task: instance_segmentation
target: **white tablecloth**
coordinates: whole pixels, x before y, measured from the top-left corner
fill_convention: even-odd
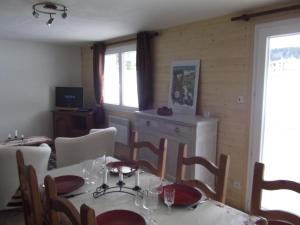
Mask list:
[[[246,225],[249,218],[248,214],[245,213],[233,208],[211,200],[210,200],[200,205],[195,209],[190,209],[187,207],[173,207],[170,214],[167,213],[167,207],[161,203],[158,208],[153,214],[153,218],[157,221],[159,225]],[[140,207],[135,206],[134,201],[136,197],[123,193],[113,193],[107,194],[96,199],[91,196],[97,185],[89,185],[85,184],[85,185],[73,193],[81,193],[84,191],[92,191],[92,192],[79,195],[69,199],[79,210],[81,204],[85,203],[94,209],[96,214],[97,215],[109,210],[120,209],[132,210],[142,215],[145,215],[145,211]],[[48,174],[54,177],[62,175],[75,175],[82,176],[81,168],[81,164],[74,165],[50,171]],[[140,174],[140,184],[146,184],[153,175],[151,175],[145,172],[145,173]],[[124,181],[126,185],[132,187],[135,183],[135,176],[128,177],[124,176]],[[113,187],[118,181],[118,176],[108,176],[108,184]],[[100,178],[98,185],[102,184],[102,178]],[[112,161],[111,157],[108,161]]]

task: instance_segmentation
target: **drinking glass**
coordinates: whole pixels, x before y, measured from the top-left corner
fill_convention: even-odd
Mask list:
[[[136,191],[135,200],[134,202],[137,207],[144,205],[143,204],[143,192],[141,191]]]
[[[155,191],[156,192],[153,192],[149,190],[145,190],[143,198],[143,208],[147,210],[148,218],[149,223],[153,225],[157,225],[157,221],[154,219],[153,218],[153,212],[156,208],[157,210],[158,203],[158,199],[159,193]]]
[[[89,183],[88,179],[89,181],[88,166],[88,161],[84,161],[80,163],[82,171],[83,177],[85,181],[85,183],[89,184],[87,183]]]
[[[159,177],[154,177],[149,179],[148,190],[152,192],[156,192],[157,194],[161,194],[163,191],[163,179],[162,179]]]
[[[173,188],[164,188],[164,202],[168,207],[168,213],[172,212],[171,211],[171,207],[174,203],[175,199],[175,189]]]
[[[95,167],[96,173],[99,178],[102,177],[103,174],[106,168],[106,158],[105,153],[103,156],[99,156],[99,157],[95,159]]]
[[[95,184],[96,180],[95,167],[95,160],[86,160],[81,163],[82,173],[83,173],[83,177],[85,180],[86,184]]]

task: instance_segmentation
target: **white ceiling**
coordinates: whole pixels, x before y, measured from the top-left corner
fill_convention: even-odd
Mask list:
[[[274,3],[288,2],[284,0],[70,0],[52,1],[65,4],[68,8],[68,18],[64,20],[58,14],[50,28],[45,24],[49,17],[43,14],[37,19],[32,16],[32,4],[41,1],[35,0],[0,0],[0,39],[15,39],[54,42],[67,43],[75,43],[105,40],[135,33],[142,30],[156,30],[190,22],[241,11],[259,7]]]

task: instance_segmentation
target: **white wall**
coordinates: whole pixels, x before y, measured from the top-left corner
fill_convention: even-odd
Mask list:
[[[8,133],[12,133],[16,128],[26,136],[41,135],[52,136],[52,115],[51,111],[54,107],[55,97],[55,86],[81,86],[81,71],[80,48],[71,46],[50,44],[36,42],[18,41],[0,40],[0,142],[7,138]]]

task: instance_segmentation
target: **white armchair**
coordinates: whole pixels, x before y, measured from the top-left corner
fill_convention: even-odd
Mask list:
[[[62,167],[78,163],[82,161],[95,158],[101,156],[105,154],[109,156],[113,156],[114,152],[115,142],[116,128],[111,127],[104,129],[91,129],[89,134],[83,136],[71,138],[59,137],[55,139],[56,161],[58,167]]]
[[[17,165],[16,158],[16,151],[21,150],[24,156],[24,160],[27,165],[32,165],[36,170],[38,179],[41,183],[47,170],[48,161],[51,153],[51,148],[47,144],[43,144],[39,146],[0,146],[0,206],[0,210],[8,208],[6,206],[19,187],[19,181]]]

